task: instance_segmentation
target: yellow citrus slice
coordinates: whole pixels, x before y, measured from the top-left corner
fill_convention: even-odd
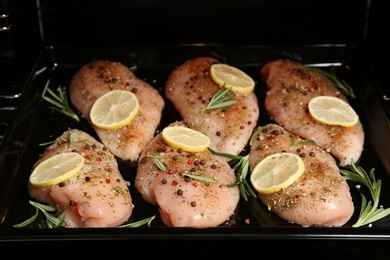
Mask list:
[[[35,167],[33,171],[30,176],[29,180],[31,184],[38,187],[49,186],[57,184],[68,179],[80,171],[84,165],[84,157],[77,153],[73,152],[66,153],[61,153],[53,156],[43,161]]]
[[[272,154],[266,157],[259,162],[251,172],[250,180],[254,188],[260,193],[264,194],[268,194],[280,191],[280,190],[288,187],[302,175],[305,169],[304,161],[297,155],[292,153],[287,153],[282,153]]]
[[[125,90],[113,90],[106,93],[97,99],[94,103],[91,109],[90,114],[90,118],[92,123],[96,126],[100,128],[108,130],[112,130],[117,129],[126,125],[130,123],[134,119],[137,114],[139,110],[139,103],[138,99],[135,94],[129,91]]]
[[[254,91],[255,83],[251,77],[241,70],[235,67],[225,64],[213,64],[210,68],[210,76],[221,88],[224,84],[226,88],[231,88],[232,91],[247,93]]]
[[[187,127],[181,126],[171,126],[164,128],[162,132],[162,136],[165,142],[170,146],[174,148],[180,148],[186,151],[191,152],[199,152],[205,150],[209,146],[210,142],[210,138],[202,133]]]
[[[339,98],[331,96],[318,96],[310,100],[308,107],[310,113],[313,118],[319,122],[330,125],[338,125],[346,127],[352,127],[356,125],[359,121],[359,117],[351,106],[345,101]]]

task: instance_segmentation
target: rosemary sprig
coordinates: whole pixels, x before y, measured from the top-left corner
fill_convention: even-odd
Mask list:
[[[166,157],[158,155],[152,154],[147,154],[146,157],[151,158],[153,159],[161,171],[162,171],[166,172],[167,170],[165,164],[159,159],[163,159],[166,160]]]
[[[218,181],[212,178],[206,177],[200,175],[188,174],[183,174],[183,175],[191,178],[197,180],[206,182],[215,183]]]
[[[329,73],[321,69],[313,68],[311,69],[323,75],[329,80],[335,84],[338,89],[344,94],[352,98],[356,98],[352,87],[344,80],[340,80],[336,73],[336,67],[334,66],[332,66]]]
[[[227,88],[224,84],[219,91],[212,97],[208,105],[201,111],[202,113],[207,110],[215,109],[229,106],[234,104],[238,101],[236,100],[228,100],[231,98],[236,95],[232,92],[230,92],[231,90],[231,88]]]
[[[65,210],[69,204],[64,204],[64,206],[60,211],[58,205],[52,206],[36,202],[30,200],[28,203],[35,207],[36,211],[34,215],[28,219],[18,224],[13,225],[14,228],[22,228],[27,226],[31,224],[36,220],[39,215],[40,210],[46,218],[46,223],[48,228],[55,228],[66,227],[66,223],[64,219],[59,219],[58,216],[62,214]],[[150,228],[152,222],[155,218],[155,214],[154,216],[135,222],[119,226],[117,227],[120,228],[135,227],[139,227],[147,224]]]
[[[161,159],[166,160],[166,157],[164,156],[152,154],[149,154],[145,156],[153,159],[159,168],[161,170],[165,172],[167,171],[165,164],[161,161]],[[190,174],[184,174],[182,175],[187,176],[193,179],[200,180],[198,181],[210,182],[214,183],[218,181],[212,178],[206,177],[200,175]]]
[[[56,206],[52,206],[35,202],[30,200],[29,203],[30,204],[35,207],[36,211],[34,215],[28,219],[18,224],[13,225],[14,228],[20,228],[28,226],[36,220],[39,214],[39,212],[42,212],[46,218],[46,224],[48,228],[56,228],[65,227],[66,223],[64,218],[60,219],[57,217],[60,215],[64,212],[68,205],[69,204],[64,204],[63,208],[60,211],[58,205]]]
[[[302,88],[298,86],[298,81],[297,83],[296,81],[295,86],[296,91],[290,93],[284,97],[283,101],[286,101],[288,99],[292,96],[300,93],[306,90],[304,89],[306,88]]]
[[[77,121],[81,121],[80,120],[77,114],[70,108],[65,89],[64,89],[59,86],[57,89],[58,95],[53,91],[49,88],[47,88],[47,92],[49,93],[51,97],[46,96],[42,96],[43,99],[48,102],[53,106],[49,107],[54,110],[56,110],[65,115]]]
[[[146,225],[149,227],[151,226],[151,222],[155,219],[155,215],[154,215],[150,217],[139,221],[123,225],[118,226],[118,228],[133,228],[140,227]]]
[[[295,146],[296,145],[313,145],[316,144],[312,141],[302,141],[296,142],[296,138],[295,135],[290,135],[291,139],[292,139],[292,143],[291,148]]]
[[[374,173],[375,169],[373,168],[370,170],[369,175],[366,172],[362,167],[355,165],[355,164],[352,158],[351,165],[351,170],[340,170],[340,172],[346,180],[354,181],[364,185],[369,189],[372,199],[367,203],[366,197],[361,193],[362,200],[361,207],[358,219],[356,223],[351,226],[354,227],[359,227],[370,224],[387,216],[390,215],[390,208],[383,209],[385,208],[378,207],[380,198],[381,188],[381,179],[376,180]]]
[[[68,137],[67,139],[60,137],[56,139],[53,141],[48,142],[44,143],[40,143],[39,146],[44,146],[52,144],[58,140],[58,141],[67,142],[70,146],[73,143],[78,142],[82,142],[90,146],[92,146],[93,145],[85,140],[87,139],[78,139],[79,135],[76,133],[72,132]]]
[[[244,199],[246,201],[248,200],[248,196],[251,196],[255,198],[257,197],[255,193],[250,186],[246,180],[247,175],[249,171],[249,154],[245,156],[234,155],[232,154],[227,153],[223,153],[216,151],[209,147],[209,151],[216,155],[231,159],[240,160],[234,165],[233,170],[235,171],[237,179],[235,182],[228,184],[227,183],[227,187],[233,187],[237,185],[238,185],[240,189],[241,195]]]

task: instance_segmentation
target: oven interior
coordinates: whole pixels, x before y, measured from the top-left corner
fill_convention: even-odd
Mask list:
[[[9,227],[17,220],[21,220],[33,210],[26,206],[28,198],[24,186],[26,175],[40,152],[39,143],[70,126],[75,126],[90,130],[86,124],[76,125],[66,119],[58,120],[41,101],[40,96],[45,85],[67,85],[73,73],[84,64],[95,58],[118,60],[130,66],[138,65],[139,76],[158,88],[162,88],[170,70],[187,59],[202,55],[209,55],[243,68],[257,80],[261,66],[267,61],[280,57],[298,60],[316,66],[352,64],[356,69],[351,73],[342,71],[365,99],[356,101],[356,106],[362,114],[368,130],[368,140],[363,159],[365,166],[375,168],[383,182],[383,187],[390,187],[390,149],[383,143],[390,139],[390,129],[388,123],[390,82],[386,76],[390,66],[388,34],[390,4],[384,0],[355,0],[317,2],[304,0],[292,1],[234,1],[167,1],[159,0],[113,1],[71,0],[67,1],[29,0],[5,1],[1,0],[0,61],[0,76],[3,82],[0,87],[0,189],[2,193],[0,204],[2,241],[40,240],[93,239],[153,239],[157,238],[184,239],[202,238],[219,240],[224,238],[253,239],[371,239],[378,240],[390,238],[390,218],[380,221],[371,229],[354,229],[348,226],[338,229],[315,228],[309,229],[291,225],[271,215],[256,200],[241,204],[237,228],[222,227],[214,230],[167,229],[158,225],[155,229],[137,229],[133,231],[113,229],[101,230],[53,230],[41,229],[34,226],[26,230],[16,230]],[[133,218],[140,219],[154,212],[155,208],[143,204],[144,210],[137,213]],[[163,118],[162,125],[178,117],[168,104],[169,117]],[[390,189],[383,188],[383,204],[389,208]],[[253,223],[248,226],[241,223],[247,215],[253,216]],[[131,165],[122,162],[123,169],[130,169]],[[359,202],[359,195],[356,191],[355,198]],[[264,112],[264,123],[268,120]]]

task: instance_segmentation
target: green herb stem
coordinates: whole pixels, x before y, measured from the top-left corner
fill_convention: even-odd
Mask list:
[[[66,223],[64,218],[60,219],[57,217],[60,215],[64,212],[68,205],[69,204],[64,204],[63,208],[60,211],[58,205],[56,207],[36,202],[29,200],[29,204],[33,206],[36,210],[34,215],[28,219],[18,224],[13,225],[14,228],[20,228],[25,227],[31,224],[38,218],[39,214],[39,211],[43,213],[46,219],[46,224],[48,228],[56,228],[65,227]]]
[[[238,162],[234,165],[233,170],[235,171],[236,175],[236,181],[227,185],[227,187],[233,187],[237,185],[238,185],[241,193],[241,195],[246,202],[250,196],[256,198],[256,194],[252,189],[248,182],[246,181],[248,172],[249,172],[249,154],[245,156],[234,155],[232,154],[219,152],[209,147],[208,150],[214,154],[220,156],[231,159],[238,160]]]
[[[133,228],[140,227],[146,225],[149,227],[151,226],[151,222],[155,219],[155,215],[152,216],[148,218],[144,219],[143,219],[139,221],[123,225],[118,226],[118,228]]]
[[[374,173],[375,169],[374,168],[370,170],[369,174],[361,167],[356,165],[352,159],[351,164],[351,170],[340,170],[340,172],[345,179],[357,182],[367,187],[373,200],[368,201],[364,195],[360,194],[362,198],[361,208],[358,219],[356,223],[351,226],[354,227],[359,227],[367,225],[379,220],[389,215],[390,215],[390,208],[383,209],[385,208],[378,207],[380,199],[381,187],[381,180],[376,180]]]
[[[352,87],[344,80],[340,80],[336,73],[336,67],[334,66],[330,68],[330,72],[329,73],[321,69],[315,68],[311,68],[312,70],[317,72],[321,74],[327,78],[329,80],[334,83],[339,90],[344,94],[352,98],[356,98]]]
[[[231,88],[227,88],[224,86],[222,86],[220,90],[212,97],[208,105],[201,111],[202,113],[207,110],[215,109],[229,106],[234,104],[238,101],[236,100],[230,100],[231,98],[235,96],[235,94],[233,92],[229,93],[231,90]]]
[[[58,87],[57,90],[58,94],[57,94],[49,88],[47,88],[48,95],[49,93],[51,97],[46,96],[42,96],[43,99],[52,105],[51,108],[77,121],[81,121],[80,120],[77,114],[70,108],[69,103],[67,97],[66,91],[60,87]]]

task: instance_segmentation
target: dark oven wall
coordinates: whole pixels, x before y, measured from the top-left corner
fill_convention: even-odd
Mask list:
[[[126,1],[114,0],[110,1],[96,0],[76,0],[60,1],[40,0],[43,11],[57,8],[58,14],[50,14],[57,22],[53,30],[48,26],[46,36],[50,42],[58,44],[91,44],[96,45],[107,44],[112,45],[123,44],[128,45],[149,44],[208,43],[243,44],[296,44],[319,43],[354,43],[360,41],[365,36],[367,12],[371,0],[330,0],[326,1],[290,0],[238,0],[212,1],[208,0],[186,1],[140,0]],[[51,24],[48,18],[46,23]]]

